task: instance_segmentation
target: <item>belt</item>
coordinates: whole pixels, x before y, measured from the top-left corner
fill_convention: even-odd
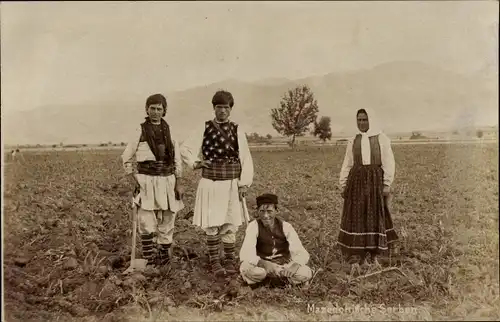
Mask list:
[[[216,161],[211,164],[209,168],[202,168],[202,177],[211,180],[218,181],[231,180],[240,178],[241,170],[241,166],[240,162],[220,162]]]
[[[139,174],[142,174],[156,176],[167,176],[175,174],[175,166],[164,161],[144,161],[137,163],[137,169]]]

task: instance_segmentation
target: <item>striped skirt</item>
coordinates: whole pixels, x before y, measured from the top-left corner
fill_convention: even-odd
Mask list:
[[[398,237],[394,229],[390,212],[383,194],[383,169],[378,165],[355,165],[350,172],[347,181],[340,231],[338,238],[338,244],[345,255],[363,255],[367,252],[374,254],[386,254],[391,244],[397,241]]]

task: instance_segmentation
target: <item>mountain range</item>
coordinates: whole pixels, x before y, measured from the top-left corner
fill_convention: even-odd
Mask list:
[[[273,78],[252,82],[246,82],[234,79],[174,92],[165,91],[169,107],[166,119],[171,125],[173,133],[183,140],[194,128],[213,116],[211,101],[212,95],[219,89],[229,90],[235,98],[235,105],[230,118],[243,125],[247,132],[277,135],[271,125],[270,110],[278,106],[281,98],[287,90],[299,85],[306,84],[311,88],[318,103],[320,116],[331,116],[332,133],[339,135],[351,135],[355,124],[355,110],[364,107],[376,108],[386,133],[434,130],[452,130],[474,126],[489,126],[498,124],[498,71],[489,70],[485,73],[464,75],[419,62],[398,61],[379,65],[371,69],[321,75],[299,79]],[[126,142],[130,136],[132,128],[144,119],[144,101],[150,93],[111,93],[117,99],[98,100],[67,106],[58,105],[42,106],[29,111],[3,111],[2,133],[4,144],[72,144],[110,142]]]

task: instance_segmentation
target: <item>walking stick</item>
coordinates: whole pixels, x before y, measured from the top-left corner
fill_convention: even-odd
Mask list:
[[[243,215],[242,213],[244,221],[245,222],[245,226],[248,226],[248,220],[246,216],[246,214],[248,214],[247,204],[246,203],[246,197],[243,197],[242,199]]]

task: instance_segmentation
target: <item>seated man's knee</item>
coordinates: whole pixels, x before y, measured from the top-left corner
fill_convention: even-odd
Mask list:
[[[294,276],[290,278],[290,281],[294,284],[300,284],[309,281],[312,277],[312,271],[308,266],[304,265],[302,265],[297,271]]]
[[[266,270],[260,267],[251,264],[246,262],[242,262],[240,266],[240,272],[244,280],[249,284],[257,283],[265,279],[267,275]]]

